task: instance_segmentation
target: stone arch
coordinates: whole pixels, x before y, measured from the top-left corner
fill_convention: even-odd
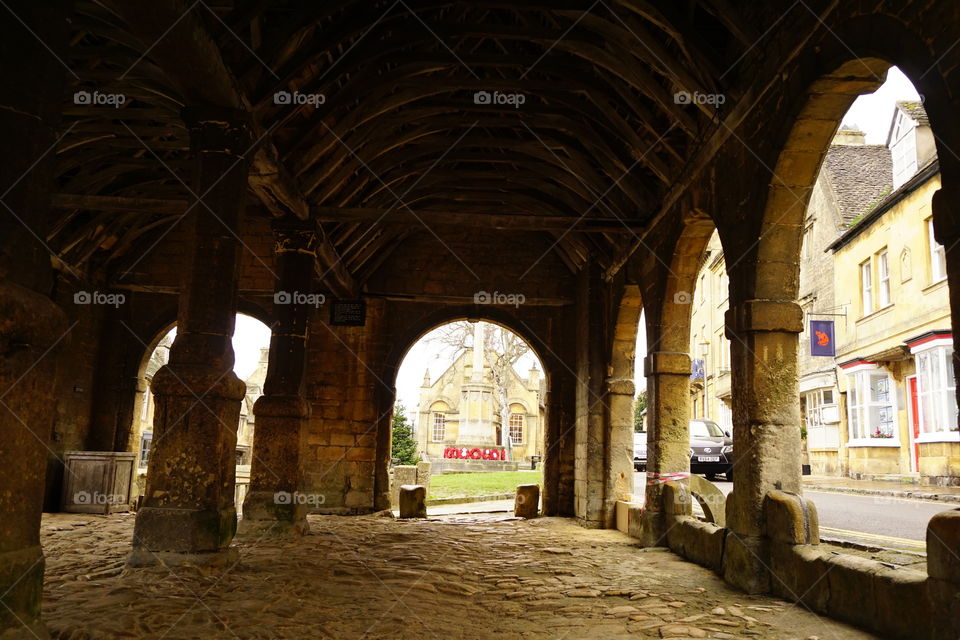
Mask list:
[[[714,221],[702,207],[690,207],[672,231],[672,238],[666,246],[673,249],[653,267],[661,284],[659,290],[650,289],[648,296],[660,304],[650,304],[645,317],[647,325],[647,354],[644,364],[647,386],[648,416],[647,449],[647,467],[648,481],[645,492],[647,508],[644,514],[642,541],[647,546],[662,544],[668,528],[661,511],[663,485],[660,479],[665,474],[689,472],[690,362],[689,350],[691,316],[697,276],[704,252],[715,229]]]
[[[755,273],[731,283],[733,290],[746,285],[740,299],[796,300],[799,282],[799,253],[801,248],[803,219],[812,189],[818,177],[822,160],[842,119],[858,96],[872,92],[884,82],[887,70],[894,65],[901,69],[921,95],[934,128],[937,149],[945,184],[960,176],[960,159],[954,151],[960,141],[960,124],[955,119],[956,103],[938,70],[944,53],[933,53],[928,35],[911,30],[903,21],[881,14],[868,14],[849,18],[837,24],[817,44],[817,54],[810,64],[798,65],[791,75],[790,92],[779,101],[790,115],[784,122],[774,156],[771,160],[772,174],[767,192],[761,200],[760,225],[752,246],[738,246],[744,264],[755,261]],[[725,244],[736,236],[746,237],[742,227],[720,222],[718,226]],[[926,24],[922,19],[913,23],[918,26]]]
[[[527,402],[522,399],[514,397],[509,397],[507,403],[508,401],[508,406],[519,405],[526,413],[530,413],[530,408]]]
[[[636,343],[639,323],[643,309],[643,302],[640,287],[635,284],[626,284],[623,288],[623,292],[618,305],[614,330],[612,339],[611,372],[611,378],[618,379],[633,378],[636,354]]]
[[[171,305],[155,316],[146,335],[150,336],[149,342],[143,342],[141,338],[128,334],[132,342],[130,348],[140,350],[139,359],[136,360],[136,381],[131,419],[126,426],[124,434],[118,434],[117,439],[118,450],[123,450],[137,452],[140,445],[136,438],[136,427],[148,398],[150,391],[146,378],[146,372],[151,356],[165,336],[178,325],[175,306]],[[248,303],[241,303],[236,315],[245,315],[270,328],[271,318],[260,306]]]
[[[551,386],[551,374],[558,366],[556,357],[545,341],[538,336],[516,315],[497,306],[451,305],[439,308],[407,325],[391,341],[391,346],[384,357],[379,379],[377,401],[376,460],[374,483],[374,495],[377,508],[387,508],[389,491],[389,454],[391,443],[391,422],[392,410],[396,397],[396,381],[401,363],[416,343],[432,330],[449,323],[461,321],[482,321],[498,325],[516,334],[528,344],[543,366],[543,374],[548,394]],[[545,477],[544,500],[551,489]],[[544,451],[550,446],[545,441]]]
[[[395,339],[384,361],[382,380],[395,382],[400,365],[412,347],[429,332],[443,325],[460,321],[484,321],[502,326],[522,338],[531,348],[544,367],[544,375],[549,376],[546,363],[552,360],[551,351],[544,341],[534,334],[529,327],[514,315],[495,306],[483,307],[475,305],[460,305],[441,308],[411,324]]]
[[[703,210],[693,209],[685,216],[666,272],[661,309],[659,314],[650,314],[646,317],[649,335],[656,335],[656,348],[651,350],[679,353],[685,353],[689,350],[690,330],[690,320],[693,298],[696,292],[696,279],[704,252],[716,227],[712,218]]]

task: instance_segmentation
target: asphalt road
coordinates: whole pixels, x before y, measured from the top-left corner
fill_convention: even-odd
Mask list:
[[[854,541],[881,547],[923,549],[925,545],[926,524],[935,513],[956,508],[954,504],[929,501],[806,490],[803,494],[814,502],[818,511],[822,537]],[[635,492],[639,493],[645,481],[644,473],[635,473]],[[714,482],[725,495],[732,491],[732,483],[721,481]]]

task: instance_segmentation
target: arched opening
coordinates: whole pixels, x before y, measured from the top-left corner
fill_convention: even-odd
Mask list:
[[[756,445],[750,469],[762,469],[749,483],[759,497],[769,488],[805,489],[818,501],[823,538],[924,550],[927,520],[941,510],[933,505],[902,503],[883,509],[883,525],[860,515],[856,497],[835,498],[816,491],[821,486],[856,484],[868,490],[896,489],[889,481],[928,484],[956,484],[960,471],[948,458],[958,453],[956,386],[951,364],[955,360],[946,251],[935,233],[936,194],[941,185],[939,152],[946,150],[935,129],[936,89],[925,97],[902,71],[879,56],[850,60],[819,79],[805,100],[777,159],[753,259],[744,249],[742,265],[735,265],[734,292],[741,306],[763,300],[780,307],[780,315],[742,328],[744,335],[768,324],[766,338],[734,345],[745,372],[753,366],[751,389],[735,384],[734,396],[741,394],[740,407],[749,408],[736,422],[753,425],[777,415],[782,424],[798,423],[798,430],[778,428],[776,454]],[[796,368],[798,386],[790,392],[778,372]],[[778,324],[788,311],[797,321],[789,330]],[[813,478],[799,485],[795,465]],[[798,444],[797,456],[784,453]],[[739,273],[748,263],[752,274]],[[789,354],[779,359],[764,354]],[[776,466],[789,459],[790,468]]]
[[[232,342],[235,356],[234,372],[246,383],[247,391],[242,403],[237,430],[237,447],[236,451],[237,479],[236,502],[238,509],[242,503],[249,480],[250,465],[254,456],[253,447],[255,420],[253,406],[262,393],[267,370],[271,332],[268,326],[253,316],[238,313]],[[139,368],[137,386],[137,396],[134,404],[133,421],[130,428],[129,450],[136,454],[134,482],[132,488],[133,500],[143,494],[153,441],[153,424],[155,400],[150,388],[151,381],[158,370],[168,362],[170,349],[176,336],[176,323],[166,326],[147,347]]]
[[[430,496],[475,498],[487,492],[491,495],[513,491],[520,477],[527,483],[542,483],[542,463],[545,447],[546,417],[545,397],[548,382],[541,359],[529,342],[502,324],[481,320],[456,320],[422,333],[404,352],[395,377],[396,397],[394,408],[391,463],[394,468],[394,486],[397,479],[397,468],[419,461],[428,462],[430,475],[446,477],[430,484]],[[492,474],[484,482],[462,474],[478,472]],[[397,428],[409,431],[410,443],[397,439]],[[405,459],[398,458],[397,449],[405,453]],[[420,483],[428,482],[427,478],[417,478]]]
[[[733,433],[730,343],[725,331],[725,315],[729,305],[729,282],[724,251],[718,234],[715,230],[710,236],[700,258],[699,266],[689,298],[690,310],[690,342],[689,351],[691,359],[690,394],[690,427],[691,473],[704,475],[710,481],[733,482]],[[730,488],[727,484],[722,490],[729,492]]]

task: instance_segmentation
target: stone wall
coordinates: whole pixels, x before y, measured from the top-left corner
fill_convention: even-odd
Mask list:
[[[832,553],[819,549],[819,530],[816,509],[810,501],[785,492],[773,491],[765,498],[764,514],[767,530],[764,547],[769,559],[765,569],[769,591],[791,602],[798,602],[809,609],[876,632],[882,636],[910,640],[917,638],[951,639],[960,631],[954,611],[960,598],[960,564],[956,559],[956,545],[960,537],[960,508],[936,515],[928,527],[928,574],[901,568],[858,556]],[[735,564],[736,533],[710,522],[702,522],[684,513],[681,505],[690,500],[685,482],[671,482],[665,487],[663,509],[669,514],[670,529],[665,541],[671,550],[730,579],[729,572],[750,571]],[[910,615],[904,615],[904,607],[909,607]]]
[[[382,361],[386,343],[377,337],[384,318],[385,304],[381,301],[370,301],[367,306],[367,325],[363,327],[333,327],[328,324],[327,310],[322,308],[313,313],[307,356],[306,396],[312,408],[307,435],[307,458],[304,463],[304,492],[321,496],[316,509],[321,512],[344,513],[361,513],[374,511],[374,481],[377,452],[378,412],[377,396],[385,382],[376,372],[375,366]]]

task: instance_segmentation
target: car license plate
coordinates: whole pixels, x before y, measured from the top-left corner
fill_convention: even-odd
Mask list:
[[[720,457],[718,456],[698,456],[698,462],[720,462]]]

